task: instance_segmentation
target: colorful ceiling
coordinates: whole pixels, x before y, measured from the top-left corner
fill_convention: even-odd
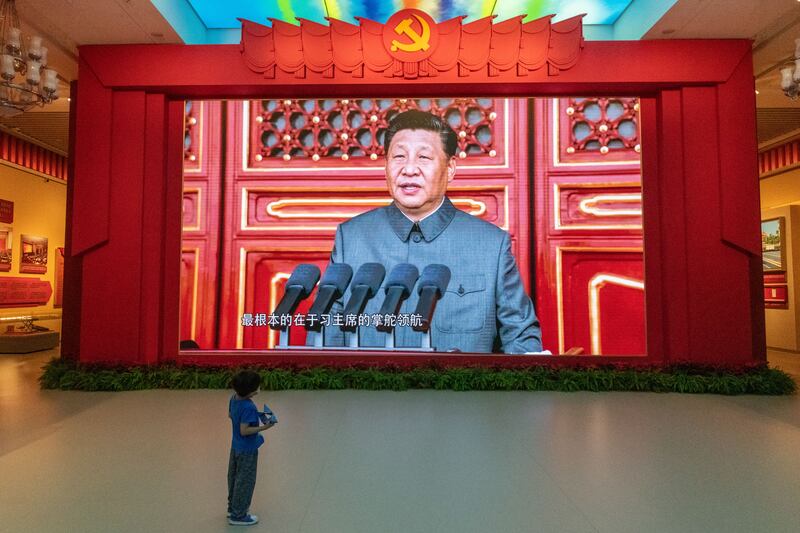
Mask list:
[[[554,13],[556,21],[584,13],[584,36],[590,40],[606,40],[639,39],[678,0],[221,0],[150,0],[187,44],[211,44],[238,43],[240,39],[240,25],[238,17],[269,25],[270,18],[296,23],[297,17],[324,23],[327,16],[356,24],[355,16],[383,23],[394,13],[404,8],[417,8],[427,12],[436,20],[441,21],[463,15],[467,15],[467,22],[495,14],[497,22],[524,14],[530,20]]]
[[[496,14],[499,21],[525,13],[532,19],[554,13],[561,19],[586,12],[585,24],[613,24],[630,4],[632,0],[310,0],[228,0],[224,2],[217,0],[187,0],[207,28],[230,28],[239,27],[237,16],[258,22],[265,21],[270,17],[290,21],[301,18],[322,22],[326,16],[354,23],[356,15],[383,23],[395,12],[405,8],[418,8],[428,13],[436,20],[442,21],[461,15],[468,15],[468,21]]]

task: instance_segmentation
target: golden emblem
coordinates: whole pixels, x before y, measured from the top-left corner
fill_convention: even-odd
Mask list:
[[[421,17],[415,13],[411,14],[421,24],[422,33],[420,34],[412,27],[413,19],[409,17],[404,19],[395,26],[394,30],[397,35],[405,35],[411,39],[411,43],[404,43],[394,39],[391,43],[391,49],[394,53],[398,50],[408,52],[427,51],[430,47],[430,38],[431,34],[429,24]]]

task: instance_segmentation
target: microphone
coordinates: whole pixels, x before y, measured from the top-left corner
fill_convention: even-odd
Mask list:
[[[302,300],[308,297],[313,290],[320,277],[320,270],[316,265],[310,264],[299,264],[292,273],[285,286],[284,295],[274,310],[273,315],[293,315],[299,304]],[[281,329],[280,324],[275,324],[269,327],[275,330]]]
[[[422,315],[421,325],[415,324],[411,326],[414,331],[425,332],[429,330],[437,302],[444,294],[449,283],[451,275],[450,269],[447,266],[439,264],[429,264],[423,271],[418,282],[417,289],[419,295],[419,299],[415,314]]]
[[[397,265],[391,272],[387,280],[385,288],[385,298],[382,306],[380,310],[381,315],[391,314],[392,315],[397,315],[401,307],[403,301],[409,297],[419,276],[419,271],[413,264],[403,263]],[[394,328],[394,326],[387,324],[382,324],[375,327],[378,331],[391,332]]]
[[[319,316],[328,313],[333,305],[335,300],[342,297],[347,288],[353,275],[352,267],[344,263],[334,263],[327,268],[319,284],[317,296],[314,302],[308,312],[309,315],[315,315]],[[312,325],[309,321],[305,321],[305,329],[313,331],[319,331],[322,327],[321,322],[315,321]]]
[[[351,286],[351,294],[343,312],[343,316],[352,315],[360,315],[363,311],[368,301],[376,295],[385,276],[385,269],[383,265],[379,263],[364,263],[354,275]],[[356,326],[347,326],[346,321],[340,327],[342,331],[348,331],[352,332],[356,331]]]

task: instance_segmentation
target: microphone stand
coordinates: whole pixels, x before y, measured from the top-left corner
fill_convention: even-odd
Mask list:
[[[360,349],[360,327],[356,325],[355,331],[344,331],[345,341],[345,345],[347,348]]]
[[[325,343],[325,328],[326,327],[322,326],[319,331],[311,330],[307,330],[307,338],[312,344],[306,347],[313,348],[323,348]]]
[[[396,347],[396,327],[389,331],[385,332],[385,342],[384,346],[385,348],[394,350]]]
[[[276,348],[280,348],[284,349],[289,347],[289,334],[290,326],[286,326],[279,330],[279,340]]]
[[[421,347],[423,350],[427,350],[432,351],[431,342],[431,337],[430,326],[424,333],[422,338],[421,341]]]

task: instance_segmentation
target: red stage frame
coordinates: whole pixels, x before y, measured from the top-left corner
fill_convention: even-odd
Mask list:
[[[304,352],[178,354],[180,245],[181,241],[183,99],[430,96],[508,96],[599,95],[637,96],[641,97],[646,291],[647,357],[584,358],[580,361],[665,365],[678,361],[737,366],[766,361],[759,232],[759,208],[754,91],[750,40],[660,41],[586,42],[577,65],[552,77],[545,68],[520,77],[510,70],[490,77],[485,69],[462,78],[455,70],[430,78],[405,79],[337,73],[332,79],[311,71],[302,79],[280,71],[270,80],[247,68],[238,45],[135,45],[81,46],[78,84],[73,86],[66,273],[62,355],[89,363],[152,364],[170,360],[220,364],[246,361],[311,363],[369,361],[409,363],[431,357],[377,354],[342,357]],[[465,356],[441,355],[443,363],[510,361],[509,356]],[[576,358],[552,358],[558,364],[577,364]],[[514,363],[534,360],[513,356]]]

